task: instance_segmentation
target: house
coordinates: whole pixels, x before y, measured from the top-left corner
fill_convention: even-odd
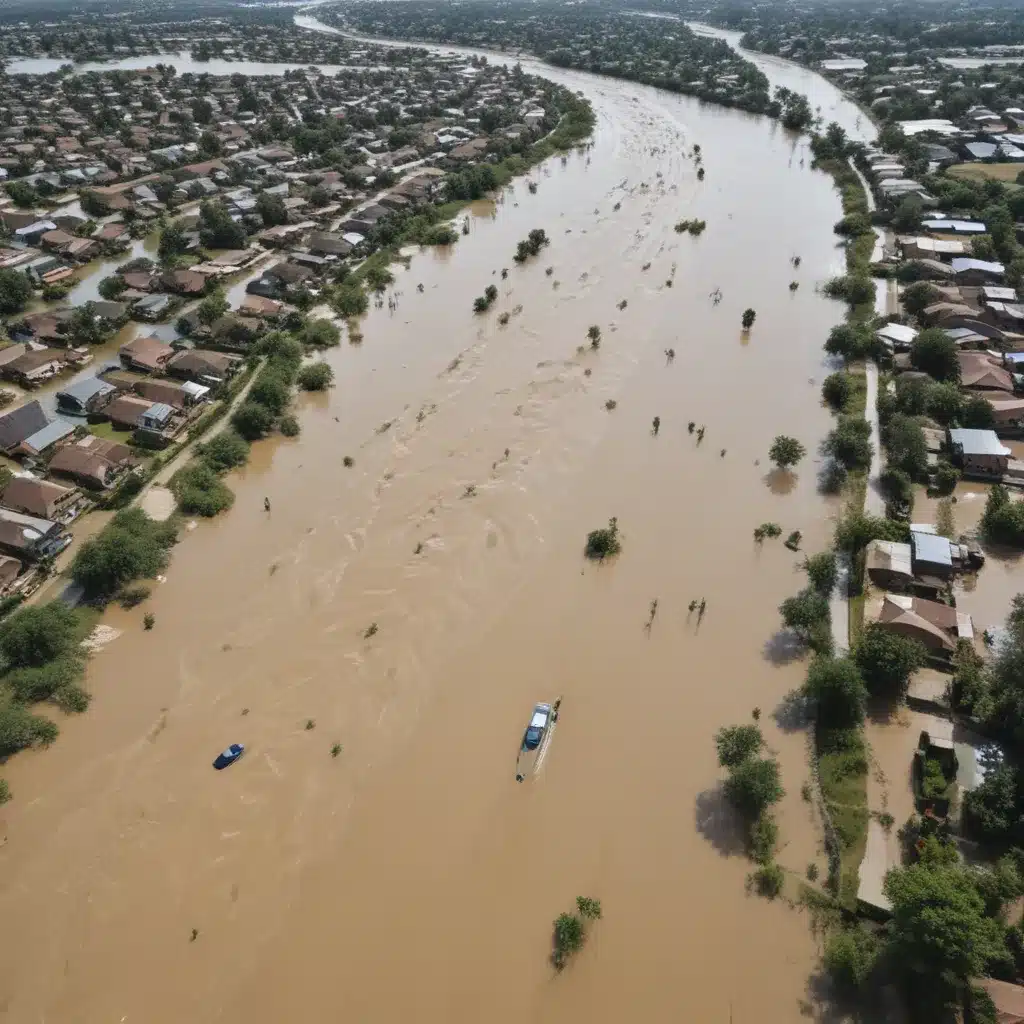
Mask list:
[[[75,425],[65,420],[56,419],[20,442],[14,450],[14,454],[34,458],[41,455],[74,432]]]
[[[988,400],[993,412],[994,425],[997,431],[1018,431],[1024,424],[1024,397],[1004,397],[998,393],[993,393],[991,397],[984,396]]]
[[[62,446],[54,455],[47,466],[51,473],[65,476],[87,486],[103,488],[111,487],[117,475],[135,465],[131,450],[127,445],[89,435],[72,444]]]
[[[872,583],[884,589],[903,589],[911,584],[914,579],[911,544],[877,540],[870,541],[866,549],[865,569]]]
[[[1007,469],[1011,451],[1002,444],[994,431],[974,429],[952,429],[948,431],[949,442],[954,461],[958,463],[965,475],[984,478],[1001,477]]]
[[[158,433],[166,430],[170,424],[175,410],[169,405],[165,403],[152,403],[139,417],[137,425],[139,429]]]
[[[275,319],[285,308],[284,303],[260,295],[247,295],[240,305],[238,311],[241,315],[261,317],[265,319]]]
[[[5,555],[0,555],[0,594],[6,595],[11,593],[18,578],[23,568],[22,564],[18,559]]]
[[[174,355],[175,351],[171,346],[152,336],[137,338],[121,347],[119,354],[121,364],[127,369],[133,369],[148,373],[156,372],[162,370]]]
[[[171,298],[164,294],[148,295],[132,305],[132,315],[140,319],[152,322],[159,320],[169,312],[172,304]]]
[[[66,414],[83,416],[97,412],[107,403],[117,391],[112,385],[96,377],[91,376],[72,383],[56,394],[57,410]]]
[[[923,259],[952,259],[956,257],[963,257],[968,251],[967,247],[964,242],[957,240],[942,240],[925,237],[907,237],[898,239],[904,258],[916,260]]]
[[[958,639],[974,640],[973,624],[969,616],[941,603],[907,595],[883,594],[879,603],[874,601],[869,612],[870,621],[877,622],[887,630],[909,638],[918,640],[930,654],[947,657],[954,653]]]
[[[48,348],[30,350],[3,365],[0,372],[4,376],[17,381],[28,388],[35,387],[63,371],[66,365],[66,356],[56,349]]]
[[[168,361],[166,368],[167,374],[183,379],[208,384],[218,384],[230,378],[236,371],[241,361],[240,357],[212,351],[197,349],[180,351]]]
[[[893,322],[884,325],[876,331],[876,337],[891,351],[909,351],[910,347],[918,332],[916,329],[903,324]]]
[[[985,990],[995,1006],[997,1024],[1024,1024],[1024,987],[1016,984],[991,978],[977,979],[977,984]]]
[[[975,284],[980,286],[1003,278],[1005,268],[1001,263],[968,258],[954,258],[951,263],[956,280],[962,284]]]
[[[915,575],[921,575],[947,581],[954,573],[953,549],[948,539],[937,534],[912,530],[910,543],[912,555],[912,563]],[[960,553],[958,549],[958,561]]]
[[[203,275],[189,269],[182,269],[166,272],[160,276],[159,281],[161,286],[177,294],[193,296],[200,296],[204,293],[206,285],[206,279]]]
[[[323,232],[324,233],[314,232],[310,236],[308,245],[311,253],[318,255],[334,255],[344,257],[352,251],[353,246],[339,235]]]
[[[71,537],[64,532],[64,526],[54,521],[0,508],[0,550],[5,551],[22,560],[35,560],[56,555],[71,542]]]
[[[39,401],[35,400],[0,416],[0,450],[8,453],[14,450],[21,442],[47,425],[49,421]]]
[[[139,382],[135,389],[138,395],[154,403],[163,403],[177,410],[185,408],[190,402],[190,397],[182,385],[166,380],[148,379]]]
[[[962,387],[978,391],[1012,393],[1014,389],[1012,374],[982,352],[971,352],[959,351],[958,356],[961,374],[960,382]]]
[[[153,403],[145,399],[124,395],[116,398],[107,405],[104,412],[114,426],[123,429],[133,429],[138,426],[141,416],[151,408]]]
[[[15,476],[0,493],[0,506],[15,511],[55,521],[68,522],[76,516],[81,507],[81,496],[76,489],[62,486],[52,482],[26,476]]]

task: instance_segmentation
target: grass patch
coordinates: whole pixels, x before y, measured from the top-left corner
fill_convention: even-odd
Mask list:
[[[131,430],[117,430],[110,421],[106,421],[99,423],[89,424],[88,429],[91,434],[103,439],[123,444],[128,443],[131,437]]]
[[[1011,162],[1001,163],[969,162],[948,167],[946,172],[949,176],[974,181],[996,180],[1006,184],[1015,184],[1018,176],[1023,168],[1020,164]]]
[[[819,761],[820,783],[826,806],[840,841],[839,902],[852,910],[856,902],[859,867],[865,853],[869,815],[867,800],[867,783],[868,763],[862,730],[845,733],[845,746],[821,753]]]

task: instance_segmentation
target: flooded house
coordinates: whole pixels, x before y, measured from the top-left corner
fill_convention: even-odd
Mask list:
[[[49,421],[39,401],[34,400],[16,408],[0,416],[0,451],[10,454],[22,441],[47,425]]]
[[[151,336],[137,338],[120,348],[119,353],[121,364],[127,369],[135,370],[145,373],[154,373],[163,371],[176,352],[172,347],[159,339]]]
[[[952,656],[958,640],[974,641],[973,623],[970,616],[946,604],[909,595],[893,594],[886,593],[871,601],[865,611],[865,620],[876,622],[887,630],[920,642],[931,655],[945,660]]]
[[[135,461],[129,448],[124,445],[89,435],[72,444],[65,445],[58,449],[48,464],[48,469],[51,474],[67,478],[92,489],[105,489],[113,486],[120,474],[131,468]]]
[[[71,435],[76,428],[74,424],[62,419],[55,419],[27,437],[18,444],[13,451],[13,455],[33,459],[44,456],[52,449]]]
[[[203,385],[216,387],[230,379],[237,371],[243,362],[240,356],[202,349],[186,349],[174,355],[165,365],[168,375]]]
[[[26,476],[15,476],[0,493],[0,507],[58,522],[70,523],[84,510],[86,503],[78,488],[62,486],[53,482]]]
[[[55,556],[71,542],[71,536],[67,533],[63,524],[47,519],[17,512],[0,507],[0,550],[22,561],[32,561]]]
[[[85,416],[100,412],[116,393],[116,387],[94,376],[75,381],[55,394],[58,411],[70,415]]]
[[[994,430],[949,428],[948,433],[948,440],[954,463],[959,466],[964,475],[984,479],[1001,478],[1007,471],[1012,452],[1000,441]]]

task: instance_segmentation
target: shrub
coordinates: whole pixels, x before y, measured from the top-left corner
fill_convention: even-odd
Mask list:
[[[856,664],[848,658],[819,657],[812,662],[808,670],[805,688],[806,695],[816,703],[820,724],[826,729],[845,729],[859,726],[863,721],[867,698],[867,691]]]
[[[340,329],[331,321],[324,319],[315,319],[306,324],[302,336],[303,344],[313,348],[324,348],[337,346],[340,341]]]
[[[835,554],[830,551],[824,551],[806,559],[804,566],[810,583],[814,590],[827,598],[830,597],[838,578],[838,569]]]
[[[301,428],[298,419],[293,415],[288,414],[281,417],[280,424],[280,431],[286,437],[297,437],[300,433]]]
[[[250,452],[250,443],[236,431],[229,429],[220,432],[206,442],[197,446],[197,456],[214,472],[220,474],[245,464],[248,460]]]
[[[879,940],[868,930],[855,927],[834,931],[828,935],[823,955],[824,968],[842,996],[852,998],[863,992],[877,962],[879,951]]]
[[[751,824],[771,806],[781,800],[785,792],[781,784],[779,766],[774,759],[749,757],[732,767],[724,785],[725,796],[741,816]]]
[[[583,947],[584,939],[584,927],[582,919],[576,915],[563,913],[554,921],[553,948],[552,961],[555,967],[560,970],[564,967],[569,957]]]
[[[244,439],[251,441],[263,438],[270,432],[274,424],[274,415],[268,407],[251,400],[247,400],[232,414],[231,424]]]
[[[784,435],[775,436],[769,450],[769,458],[780,468],[784,469],[799,463],[806,453],[806,449],[797,439]]]
[[[994,484],[990,490],[981,522],[984,533],[992,541],[1018,547],[1024,547],[1024,501],[1011,499],[1007,488],[1000,484]]]
[[[306,366],[301,369],[297,379],[298,386],[305,391],[322,391],[327,389],[333,381],[334,375],[332,368],[326,362],[318,362]]]
[[[619,553],[622,548],[617,525],[617,519],[613,517],[609,521],[608,527],[595,530],[590,532],[587,537],[585,549],[586,557],[596,560],[601,560]]]
[[[754,860],[762,864],[770,864],[778,842],[778,827],[773,817],[767,813],[762,813],[751,827],[748,839],[749,853]]]
[[[724,767],[731,768],[758,753],[763,745],[763,738],[760,729],[755,725],[741,725],[721,728],[716,734],[715,739],[719,764]]]
[[[783,601],[779,609],[785,626],[799,636],[808,643],[818,628],[828,625],[830,617],[828,599],[815,589],[807,588],[798,594]]]
[[[33,714],[22,704],[10,697],[0,694],[0,757],[7,757],[23,749],[36,745],[49,745],[57,738],[58,728],[54,722],[42,716]]]
[[[73,610],[63,602],[58,600],[44,605],[22,608],[11,615],[0,624],[0,654],[8,668],[31,668],[43,666],[67,654],[75,647],[78,618]]]
[[[0,779],[0,806],[10,801],[12,795],[8,784],[5,779]]]
[[[838,424],[827,436],[822,445],[823,453],[830,456],[848,470],[869,468],[872,456],[872,446],[870,440],[870,426],[865,420],[854,417],[843,416]]]
[[[888,453],[888,462],[891,467],[901,470],[913,480],[920,480],[926,475],[928,458],[927,444],[921,426],[913,419],[902,414],[896,414],[891,417],[883,431],[883,441]]]
[[[75,653],[70,653],[40,665],[15,669],[5,675],[4,682],[16,699],[26,704],[49,700],[59,691],[76,683],[83,673],[83,659]]]
[[[901,701],[905,696],[912,673],[926,662],[926,651],[918,641],[892,632],[879,623],[870,623],[864,627],[854,651],[854,659],[868,690],[872,695]]]
[[[758,894],[768,899],[775,899],[782,891],[785,879],[783,869],[776,864],[770,863],[760,867],[751,874],[752,885]]]
[[[91,700],[91,695],[79,685],[70,682],[56,691],[50,699],[58,708],[67,714],[85,713]]]
[[[275,416],[280,415],[288,406],[291,396],[289,382],[272,367],[267,367],[259,375],[250,390],[247,403],[254,402],[263,406]]]
[[[853,392],[852,376],[845,371],[839,371],[829,375],[822,384],[822,398],[833,410],[840,412],[845,410]]]
[[[990,402],[981,396],[973,396],[966,399],[962,404],[960,414],[960,421],[965,428],[980,429],[991,429],[995,426],[994,411]]]
[[[118,596],[119,602],[124,609],[128,610],[135,607],[147,599],[151,593],[151,588],[143,584],[134,585],[122,588]]]
[[[741,319],[741,325],[744,330],[749,330],[753,325],[756,319],[756,311],[750,307],[744,310]]]
[[[169,488],[174,495],[180,508],[184,513],[212,517],[231,507],[234,501],[234,494],[221,480],[217,473],[204,462],[195,459],[173,475],[169,483]]]
[[[176,530],[171,524],[154,522],[140,509],[132,508],[119,511],[101,532],[84,543],[73,560],[70,571],[73,579],[82,587],[87,599],[105,601],[121,590],[127,584],[139,578],[154,578],[166,568],[169,556],[169,548],[176,542]]]

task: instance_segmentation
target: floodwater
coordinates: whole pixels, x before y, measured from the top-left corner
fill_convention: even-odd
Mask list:
[[[815,289],[843,265],[831,228],[841,209],[830,179],[811,170],[807,146],[772,123],[639,86],[545,68],[542,73],[587,93],[599,118],[591,150],[550,160],[491,204],[477,204],[456,247],[416,255],[389,292],[397,307],[370,310],[361,343],[328,352],[337,387],[299,400],[301,438],[257,443],[249,466],[232,477],[235,509],[184,534],[167,577],[143,609],[108,611],[104,623],[123,633],[90,662],[91,710],[66,721],[52,749],[20,755],[3,768],[15,798],[0,811],[1,1020],[90,1023],[320,1020],[458,1022],[671,1020],[793,1022],[815,963],[815,944],[804,915],[744,893],[747,862],[719,791],[712,733],[757,708],[784,775],[780,860],[796,881],[819,855],[819,832],[799,791],[807,776],[804,733],[772,714],[804,674],[776,637],[779,601],[801,587],[800,558],[775,541],[755,546],[751,531],[764,520],[802,531],[808,552],[827,545],[835,508],[816,492],[814,454],[789,478],[767,473],[771,436],[792,433],[813,453],[831,423],[819,400],[823,338],[844,312]],[[560,976],[549,967],[551,921],[581,894],[600,898],[605,909],[585,948]],[[533,703],[563,697],[559,726],[538,774],[517,785],[515,755]],[[617,516],[624,550],[604,566],[584,562],[584,535]],[[544,227],[552,244],[523,266],[512,261],[517,241]],[[245,758],[221,774],[209,763],[230,742],[245,742]],[[500,297],[488,315],[473,315],[471,301],[493,282]],[[675,234],[673,223],[694,216],[708,221],[702,237]],[[700,143],[708,178],[701,184],[686,151]],[[579,352],[591,324],[602,328],[601,348]],[[749,337],[739,331],[744,307],[758,311]],[[708,611],[700,624],[686,606],[704,597]],[[812,102],[837,102],[820,78]],[[707,426],[699,446],[687,423]]]

